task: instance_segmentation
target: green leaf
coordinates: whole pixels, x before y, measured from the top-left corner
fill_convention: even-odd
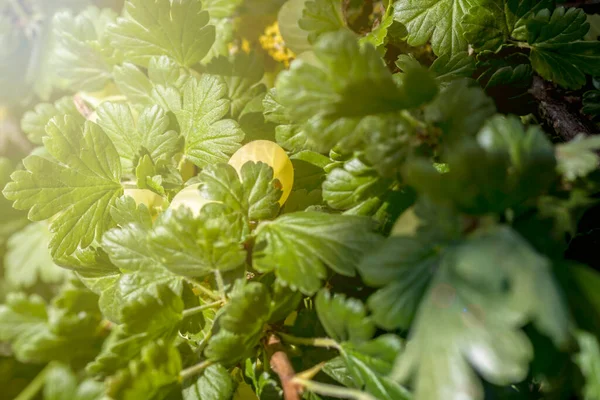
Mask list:
[[[592,90],[585,93],[583,97],[583,103],[582,112],[595,117],[600,116],[600,90]]]
[[[600,345],[598,339],[593,335],[587,332],[581,331],[576,335],[580,350],[574,358],[585,378],[586,383],[583,392],[585,400],[592,400],[600,398]]]
[[[44,393],[44,399],[51,400],[71,399],[74,398],[77,387],[77,379],[69,367],[60,364],[52,365],[45,378]]]
[[[339,210],[348,210],[362,207],[367,203],[371,204],[376,203],[377,207],[381,205],[383,201],[382,197],[385,195],[391,184],[390,180],[381,177],[374,168],[368,165],[358,157],[345,161],[340,167],[335,167],[338,163],[333,164],[328,167],[328,172],[322,187],[323,191],[323,199],[331,208]]]
[[[387,377],[391,370],[397,355],[401,353],[402,343],[397,336],[390,334],[385,334],[371,341],[356,345],[349,343],[342,343],[342,355],[327,362],[323,368],[324,372],[345,386],[365,391],[380,399],[390,400],[411,398],[408,391]]]
[[[547,10],[540,11],[527,22],[527,40],[531,48],[530,58],[532,66],[544,79],[552,81],[568,89],[578,89],[586,83],[585,74],[600,75],[600,42],[582,40],[589,29],[589,24],[586,23],[586,15],[583,10],[575,8],[566,9],[561,7],[551,12]]]
[[[460,79],[450,83],[436,98],[432,103],[426,106],[425,111],[425,120],[430,123],[440,127],[446,135],[442,139],[450,143],[464,136],[472,136],[476,134],[482,126],[485,121],[495,113],[495,106],[493,100],[487,97],[479,85],[475,82],[469,79]]]
[[[278,385],[278,383],[269,372],[263,371],[259,361],[257,359],[254,363],[252,359],[246,359],[244,369],[245,376],[249,378],[255,391],[255,395],[259,398],[271,399],[272,398],[278,398],[282,393],[281,389]],[[245,397],[237,398],[233,398],[237,400],[247,399]]]
[[[365,283],[373,287],[381,288],[369,297],[368,304],[373,319],[377,325],[389,330],[400,328],[405,329],[409,328],[415,316],[422,297],[433,274],[434,268],[438,261],[437,243],[424,242],[419,238],[396,236],[388,237],[379,247],[365,257],[359,267],[360,273]]]
[[[87,122],[82,130],[73,118],[67,115],[63,119],[53,118],[47,127],[48,137],[45,141],[45,147],[56,161],[34,155],[29,156],[23,160],[26,170],[16,171],[11,177],[13,181],[6,186],[3,192],[7,199],[15,201],[13,207],[23,210],[29,209],[29,218],[35,222],[57,216],[51,225],[52,238],[50,244],[52,255],[56,257],[73,253],[78,246],[87,247],[95,240],[100,240],[101,234],[111,226],[110,207],[122,193],[122,187],[120,183],[121,168],[118,156],[114,146],[105,133],[95,124]]]
[[[388,376],[391,371],[397,356],[401,354],[402,344],[397,336],[391,334],[387,334],[378,337],[371,341],[357,345],[346,343],[342,345],[343,352],[341,357],[345,362],[349,375],[353,377],[353,381],[357,383],[357,387],[375,396],[379,399],[391,400],[400,399],[407,399],[411,398],[410,393],[404,388],[391,380]]]
[[[503,18],[502,10],[496,7],[496,3],[492,3],[473,7],[463,16],[462,20],[464,28],[464,37],[476,52],[487,50],[492,51],[496,51],[508,40],[510,33]]]
[[[311,49],[311,46],[308,40],[308,32],[303,29],[299,26],[299,20],[302,18],[305,5],[308,0],[287,0],[280,8],[277,17],[278,26],[282,37],[286,46],[296,54],[300,54]]]
[[[229,44],[234,41],[234,19],[237,9],[244,2],[241,0],[206,0],[201,2],[206,11],[208,11],[210,17],[209,24],[214,26],[216,31],[215,38],[215,42],[206,56],[202,60],[202,64],[209,62],[214,58],[218,56],[225,56],[229,54]]]
[[[244,1],[240,0],[204,0],[202,3],[204,8],[209,14],[211,18],[224,18],[232,16],[236,10],[240,5]]]
[[[342,13],[342,2],[339,0],[315,0],[305,2],[302,17],[297,22],[300,28],[308,32],[308,39],[310,43],[315,43],[316,40],[325,33],[334,32],[347,29]]]
[[[121,65],[115,66],[113,72],[115,83],[118,88],[128,99],[130,101],[136,104],[150,105],[156,103],[151,97],[151,93],[154,86],[147,76],[135,65],[127,62],[126,62]]]
[[[146,229],[150,229],[152,226],[152,219],[148,207],[142,203],[138,205],[133,197],[125,195],[116,200],[111,210],[111,215],[115,223],[123,227],[124,226],[131,223],[138,224]]]
[[[577,286],[584,296],[588,298],[591,305],[594,311],[600,314],[600,294],[597,289],[600,285],[600,274],[593,269],[587,266],[580,265],[571,266],[571,272],[574,279],[577,283]]]
[[[175,293],[181,293],[182,287],[182,278],[169,271],[163,260],[157,253],[150,242],[147,228],[134,224],[129,224],[121,229],[112,229],[104,235],[102,242],[103,249],[107,252],[111,262],[118,267],[123,273],[114,284],[115,286],[107,295],[105,300],[108,304],[125,302],[132,298],[149,293],[157,296],[159,286],[164,284],[171,288]]]
[[[387,114],[383,116],[370,116],[363,119],[356,129],[357,134],[364,138],[365,146],[364,151],[366,160],[382,178],[397,178],[400,168],[406,160],[410,156],[423,144],[411,122],[401,114]],[[355,158],[347,162],[343,167],[354,175],[369,175],[369,166],[361,164],[359,160]],[[383,184],[385,179],[378,179]]]
[[[111,62],[104,47],[105,43],[104,36],[107,26],[115,20],[116,14],[110,9],[99,10],[93,7],[74,17],[68,12],[62,12],[55,15],[53,23],[57,43],[52,61],[55,63],[57,76],[65,80],[64,85],[73,91],[83,90],[88,91],[101,90],[111,80]]]
[[[48,103],[41,103],[35,106],[34,111],[27,111],[23,116],[21,123],[21,129],[27,134],[27,138],[33,143],[39,145],[43,144],[43,138],[46,134],[45,128],[49,121],[55,117],[61,117],[67,113],[76,120],[78,124],[83,125],[85,120],[77,110],[71,96],[67,96],[57,100],[54,104]]]
[[[14,340],[28,332],[41,329],[45,324],[47,320],[46,304],[40,296],[36,295],[32,295],[28,297],[22,293],[12,293],[7,296],[4,304],[0,305],[0,341],[10,341]]]
[[[255,97],[265,92],[267,88],[261,82],[264,72],[263,62],[256,52],[248,54],[241,52],[229,57],[220,57],[213,60],[206,68],[206,72],[210,74],[217,75],[222,77],[227,87],[227,97],[230,101],[230,115],[234,118],[238,118],[246,105]]]
[[[328,336],[339,342],[347,342],[360,343],[371,339],[375,332],[375,326],[372,321],[367,315],[365,307],[360,300],[352,298],[347,298],[342,294],[337,294],[331,295],[328,290],[322,289],[316,296],[315,304],[318,316]]]
[[[446,53],[455,54],[467,50],[467,41],[464,37],[465,28],[462,24],[462,19],[469,9],[476,2],[473,0],[399,0],[394,3],[394,15],[395,19],[405,25],[408,30],[407,42],[413,46],[421,46],[430,41],[435,55],[441,55]]]
[[[275,271],[276,276],[293,289],[298,289],[306,294],[314,294],[321,286],[321,281],[327,277],[326,265],[338,273],[347,276],[353,276],[357,265],[363,253],[378,240],[378,236],[371,232],[372,222],[368,218],[311,212],[298,212],[283,215],[271,222],[263,222],[257,229],[253,260],[253,267],[260,272]]]
[[[255,335],[263,329],[263,325],[267,322],[270,316],[271,298],[268,290],[265,285],[257,282],[248,282],[242,289],[235,291],[231,296],[228,303],[223,309],[223,313],[219,319],[220,327],[235,334],[248,335]]]
[[[600,162],[600,158],[596,152],[600,147],[600,138],[595,136],[587,137],[583,135],[579,135],[569,142],[556,145],[556,149],[557,169],[567,180],[572,181],[586,176],[597,169]]]
[[[397,360],[391,377],[400,383],[413,378],[416,398],[443,398],[445,393],[461,394],[470,398],[483,399],[482,388],[471,366],[486,380],[497,385],[505,385],[524,379],[527,375],[529,363],[533,356],[533,348],[526,335],[520,329],[527,320],[532,320],[538,329],[552,338],[557,346],[564,346],[569,338],[568,315],[551,274],[549,261],[535,252],[529,245],[509,228],[499,226],[480,231],[460,244],[441,251],[435,274],[419,307],[416,318],[412,326],[406,350]],[[434,377],[438,383],[431,386]]]
[[[462,19],[465,27],[465,37],[468,41],[477,51],[486,50],[497,51],[510,37],[520,41],[525,41],[527,37],[526,25],[530,18],[541,10],[552,9],[554,5],[552,0],[537,1],[533,0],[486,0],[474,2],[475,4]]]
[[[85,288],[70,284],[65,286],[49,307],[45,307],[43,301],[35,296],[28,298],[21,294],[16,294],[8,297],[6,306],[0,307],[0,312],[4,326],[0,325],[0,340],[10,340],[13,353],[19,361],[30,363],[46,363],[54,360],[66,362],[84,363],[90,360],[96,354],[103,339],[101,335],[101,317],[97,305],[98,297]]]
[[[47,225],[40,222],[36,222],[28,225],[20,231],[12,235],[7,242],[7,249],[4,261],[5,277],[6,281],[16,286],[30,287],[38,281],[45,283],[56,283],[61,281],[67,276],[67,271],[55,265],[48,249],[48,245],[50,240],[50,235]]]
[[[234,383],[232,378],[228,371],[221,365],[217,364],[218,365],[213,365],[204,370],[203,374],[194,382],[183,389],[183,400],[229,400],[233,397],[234,391]]]
[[[111,262],[118,267],[121,271],[128,272],[139,271],[143,270],[148,272],[160,269],[161,263],[159,259],[151,250],[149,243],[144,239],[147,234],[147,229],[138,224],[131,223],[121,228],[112,229],[104,234],[102,241],[102,247],[106,252],[110,258]]]
[[[79,382],[73,370],[65,365],[61,364],[53,364],[45,377],[44,396],[44,400],[100,400],[104,394],[104,387],[103,383],[87,379]]]
[[[302,143],[304,134],[312,141],[311,148],[326,152],[343,139],[345,148],[352,147],[361,139],[354,131],[362,117],[405,109],[417,107],[431,100],[437,93],[437,86],[433,77],[428,71],[420,67],[412,68],[405,73],[400,85],[396,85],[394,79],[374,47],[369,44],[359,45],[354,35],[346,32],[324,34],[314,46],[314,52],[319,62],[315,65],[302,60],[295,61],[289,70],[279,74],[276,84],[277,101],[285,107],[286,116],[295,122],[304,123],[303,132],[299,132],[296,128],[288,128],[288,132],[275,132],[279,140],[297,146]]]
[[[444,54],[435,59],[429,69],[435,74],[437,82],[441,85],[446,85],[455,80],[461,78],[468,78],[474,73],[476,68],[474,58],[470,56],[467,52],[460,52],[453,55],[449,53]]]
[[[385,55],[385,50],[384,46],[387,42],[388,31],[394,22],[393,8],[390,4],[386,10],[385,14],[381,18],[381,20],[377,26],[366,35],[361,38],[361,42],[368,42],[378,49],[382,55]],[[406,36],[407,32],[405,30],[401,36]]]
[[[209,275],[217,271],[227,271],[235,269],[243,265],[246,258],[246,253],[239,241],[239,234],[233,226],[224,224],[222,220],[209,218],[205,213],[201,213],[200,218],[195,218],[191,211],[185,208],[174,210],[167,210],[159,217],[149,237],[149,244],[151,250],[169,270],[179,275],[198,277]]]
[[[465,141],[450,152],[447,157],[449,172],[440,174],[429,162],[423,160],[411,162],[406,165],[403,175],[408,183],[420,193],[426,193],[432,199],[441,203],[451,203],[463,211],[476,214],[491,212],[498,212],[540,195],[548,188],[555,178],[556,161],[553,148],[544,133],[535,126],[531,126],[525,131],[520,121],[515,117],[496,116],[488,122],[476,137],[476,142]],[[473,169],[472,165],[477,165],[478,169]],[[536,171],[534,179],[531,171]]]
[[[223,118],[228,112],[230,105],[226,98],[227,88],[222,78],[205,74],[198,78],[190,78],[182,89],[182,100],[177,94],[177,98],[170,99],[169,108],[176,116],[181,128],[181,133],[186,140],[184,152],[187,158],[201,168],[209,165],[227,161],[232,154],[239,148],[244,135],[235,121]]]
[[[144,109],[135,122],[131,109],[126,104],[105,102],[97,109],[98,117],[98,124],[110,138],[120,156],[123,170],[132,171],[143,153],[148,154],[154,162],[161,160],[168,160],[179,151],[181,146],[180,137],[177,132],[170,130],[170,119],[163,109],[158,106],[149,107]]]
[[[201,0],[179,0],[171,2],[170,0],[128,0],[125,5],[124,17],[118,19],[116,25],[109,27],[109,38],[111,46],[120,49],[123,53],[125,59],[140,66],[147,67],[151,57],[156,56],[167,55],[181,65],[187,67],[192,66],[204,58],[215,40],[215,31],[214,26],[208,25],[209,17],[208,13],[202,10]]]
[[[590,29],[584,38],[586,40],[590,40],[592,41],[597,40],[600,35],[600,14],[596,13],[594,14],[588,14],[587,17],[587,21],[590,25]]]
[[[491,57],[486,59],[488,52],[480,54],[479,60],[477,66],[481,71],[481,75],[477,78],[480,84],[492,95],[496,95],[496,93],[501,91],[503,97],[512,98],[523,95],[531,87],[533,72],[528,57],[521,54],[514,54],[500,58]],[[496,91],[489,91],[493,89]]]
[[[219,164],[205,168],[199,175],[200,184],[199,189],[202,196],[207,199],[222,202],[233,210],[241,213],[252,221],[274,218],[279,210],[278,202],[282,192],[279,188],[279,181],[273,178],[273,169],[268,165],[262,162],[248,162],[243,165],[239,176],[233,167],[228,164]]]
[[[372,45],[368,44],[359,45],[355,37],[347,32],[325,34],[314,46],[314,51],[321,64],[317,66],[301,61],[293,63],[289,71],[284,72],[279,75],[276,86],[279,100],[286,108],[286,112],[295,120],[309,119],[315,115],[342,117],[362,116],[418,106],[424,100],[414,99],[408,95],[425,96],[429,95],[425,81],[417,83],[405,80],[406,84],[415,85],[423,85],[419,92],[397,87],[391,75]],[[422,76],[411,76],[424,80]]]
[[[250,356],[255,352],[254,348],[259,342],[263,332],[249,337],[245,335],[237,334],[223,329],[211,338],[205,352],[205,356],[209,359],[227,366],[233,365]]]
[[[271,294],[270,315],[268,323],[277,323],[285,320],[289,314],[296,310],[303,296],[300,292],[294,291],[276,279],[270,286],[271,288]],[[270,275],[262,275],[266,277]]]
[[[155,336],[161,336],[177,330],[177,327],[182,318],[183,304],[182,299],[169,288],[165,286],[157,286],[158,297],[145,294],[134,300],[124,305],[121,309],[121,318],[124,322],[122,328],[124,333],[128,335],[143,334]]]
[[[159,339],[157,342],[149,343],[142,349],[141,356],[130,361],[128,367],[121,370],[107,380],[107,394],[112,398],[127,400],[134,400],[142,398],[157,399],[163,399],[174,387],[178,382],[181,369],[181,358],[178,350],[170,343]]]
[[[171,340],[177,333],[179,325],[182,319],[183,303],[180,297],[165,285],[157,285],[155,294],[147,293],[142,293],[138,296],[129,298],[120,308],[120,319],[124,323],[113,331],[94,361],[87,366],[87,371],[93,375],[105,376],[110,375],[119,369],[127,366],[130,360],[136,358],[147,344],[152,343],[160,339]]]

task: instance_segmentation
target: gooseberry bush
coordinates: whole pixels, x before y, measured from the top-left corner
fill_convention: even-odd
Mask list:
[[[589,220],[600,191],[598,120],[600,85],[599,18],[585,1],[562,4],[549,0],[424,0],[370,1],[336,0],[126,0],[121,11],[97,7],[59,11],[49,20],[52,39],[45,42],[50,78],[38,103],[22,115],[21,129],[33,146],[30,154],[14,163],[6,152],[1,160],[3,275],[0,311],[0,382],[11,398],[60,400],[133,399],[237,400],[268,399],[443,400],[600,398],[600,272],[571,247],[576,239],[600,227]]]

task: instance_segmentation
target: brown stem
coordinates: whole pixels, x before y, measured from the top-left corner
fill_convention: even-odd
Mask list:
[[[80,94],[75,94],[73,98],[73,101],[76,108],[79,112],[84,118],[89,119],[89,118],[93,112],[93,110],[87,105],[83,99]]]
[[[272,370],[278,375],[282,385],[284,396],[284,400],[300,400],[300,388],[293,380],[295,373],[290,360],[279,337],[273,333],[268,336],[265,348],[270,356],[270,365]]]
[[[532,86],[529,91],[538,103],[540,116],[554,131],[559,136],[562,141],[567,142],[571,140],[577,135],[581,133],[588,135],[595,134],[597,130],[593,123],[578,113],[578,111],[572,108],[569,103],[553,84],[544,80],[538,76],[534,76]]]

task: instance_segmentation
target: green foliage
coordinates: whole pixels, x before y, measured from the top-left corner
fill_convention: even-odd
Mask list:
[[[560,296],[550,274],[548,261],[533,251],[530,246],[508,228],[500,227],[483,231],[455,247],[442,249],[437,257],[437,266],[423,298],[419,303],[419,310],[411,331],[412,343],[397,361],[392,376],[402,382],[413,377],[417,396],[421,398],[441,398],[443,390],[450,390],[454,393],[481,393],[481,388],[470,368],[469,363],[488,381],[500,385],[526,378],[528,365],[533,356],[533,349],[526,336],[519,329],[524,317],[531,318],[538,328],[552,337],[558,345],[564,345],[568,337],[568,322],[566,310],[560,306]],[[435,386],[429,384],[434,377],[445,377],[445,382]]]
[[[588,332],[579,332],[577,336],[580,352],[576,356],[575,360],[581,369],[587,381],[584,393],[584,399],[594,399],[600,397],[600,346],[596,337]]]
[[[533,68],[544,78],[555,82],[567,88],[578,89],[585,83],[585,74],[600,75],[599,63],[600,59],[600,42],[582,40],[589,29],[589,25],[585,21],[585,14],[582,10],[558,8],[552,14],[547,10],[540,11],[527,24],[528,35],[527,40],[532,47],[530,56]]]
[[[581,135],[563,144],[552,133],[565,127],[543,108],[563,100],[579,126],[593,127],[597,120],[599,57],[596,19],[578,8],[557,8],[551,0],[405,0],[372,2],[332,0],[134,0],[68,8],[67,2],[19,1],[1,3],[0,54],[15,55],[38,35],[48,35],[34,54],[14,59],[15,68],[47,64],[16,106],[1,108],[0,167],[0,383],[10,382],[7,393],[53,400],[146,399],[195,399],[210,400],[294,398],[294,387],[304,399],[427,400],[505,398],[596,398],[599,388],[600,283],[594,258],[576,250],[578,241],[595,237],[598,190],[599,140]],[[280,171],[287,157],[251,154],[239,171],[227,162],[253,140],[273,140],[284,149],[293,167],[293,179]],[[549,81],[551,103],[542,102],[531,86],[540,79]],[[1,81],[10,92],[12,72],[0,62]],[[288,199],[280,204],[283,188],[293,187]],[[38,93],[43,103],[31,105],[30,93]]]
[[[108,25],[114,22],[116,15],[112,10],[99,10],[95,8],[90,8],[76,17],[66,12],[56,14],[53,22],[55,26],[54,34],[58,43],[54,51],[57,77],[64,79],[63,86],[78,90],[94,91],[102,89],[111,79],[111,58],[106,46],[104,33]]]
[[[201,60],[208,52],[215,39],[215,27],[207,24],[209,20],[208,12],[202,11],[202,2],[190,0],[171,2],[167,0],[136,0],[127,2],[125,8],[125,17],[118,19],[117,24],[110,28],[108,38],[111,45],[123,52],[123,57],[134,64],[146,67],[153,56],[167,55],[183,66],[191,66]]]
[[[361,342],[369,339],[373,336],[375,328],[371,320],[366,317],[366,311],[363,304],[359,301],[355,299],[346,299],[344,295],[336,295],[332,296],[328,291],[320,291],[317,296],[315,302],[317,313],[322,324],[329,337],[337,341]]]
[[[398,21],[404,24],[408,30],[408,43],[414,46],[422,45],[430,40],[435,53],[439,55],[446,53],[456,54],[467,49],[468,41],[463,37],[466,27],[461,23],[463,17],[472,4],[472,0],[399,0],[394,3],[395,17]]]
[[[98,124],[104,131],[113,143],[121,159],[121,163],[125,171],[132,171],[137,164],[141,155],[146,154],[154,161],[169,159],[179,151],[180,143],[178,133],[169,129],[170,121],[165,111],[157,106],[144,109],[135,122],[130,108],[124,104],[105,102],[98,109]]]
[[[42,298],[36,295],[27,296],[22,293],[14,293],[8,296],[6,303],[0,306],[0,312],[2,322],[0,326],[0,340],[10,342],[15,356],[20,362],[41,363],[46,363],[53,360],[79,362],[89,361],[97,354],[104,335],[101,322],[101,315],[98,309],[97,296],[82,287],[67,285],[51,304],[47,305]]]
[[[342,30],[346,27],[342,13],[342,6],[340,1],[336,0],[321,0],[319,1],[307,1],[304,6],[302,18],[298,20],[298,26],[303,30],[308,32],[308,40],[313,44],[322,34],[329,32],[334,32]]]
[[[227,400],[233,398],[234,388],[234,384],[233,380],[226,369],[220,365],[214,365],[207,368],[201,376],[194,383],[183,389],[183,397],[187,400],[201,400],[205,399],[214,400]]]
[[[204,169],[199,176],[200,183],[199,190],[201,195],[207,199],[221,202],[233,210],[240,213],[249,221],[254,221],[273,218],[279,211],[278,201],[282,193],[278,186],[279,182],[273,178],[273,170],[266,164],[262,162],[257,163],[249,162],[242,166],[240,177],[233,167],[227,164],[220,164]]]
[[[122,192],[122,187],[120,183],[121,167],[115,147],[105,133],[95,124],[87,123],[83,126],[79,125],[76,120],[67,115],[63,118],[53,118],[47,125],[48,138],[45,142],[45,147],[52,158],[30,155],[23,162],[27,170],[15,171],[12,176],[13,182],[6,186],[3,193],[9,200],[13,200],[15,209],[29,210],[28,217],[35,222],[59,215],[49,228],[53,234],[50,243],[53,256],[59,256],[72,253],[78,246],[86,247],[99,238],[111,225],[109,207]]]
[[[28,225],[23,229],[10,236],[7,243],[7,250],[4,264],[6,281],[12,285],[28,287],[32,286],[38,279],[46,283],[54,283],[61,282],[66,275],[66,271],[55,265],[48,250],[48,245],[50,238],[48,228],[43,222],[37,222]]]
[[[271,222],[264,222],[257,228],[253,267],[260,272],[274,271],[278,278],[285,282],[292,288],[307,294],[313,294],[320,288],[322,279],[326,278],[327,271],[325,265],[341,275],[354,276],[357,262],[367,249],[379,238],[370,232],[372,223],[368,218],[311,212],[297,212],[284,215]]]

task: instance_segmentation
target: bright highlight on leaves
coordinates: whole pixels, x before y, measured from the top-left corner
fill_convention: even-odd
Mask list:
[[[151,57],[156,56],[167,55],[183,66],[189,67],[201,60],[208,52],[215,39],[215,27],[207,24],[210,18],[207,12],[202,11],[202,3],[198,0],[128,0],[125,5],[125,16],[118,19],[116,24],[109,29],[109,38],[111,45],[123,51],[125,58],[131,62],[142,66],[147,67]]]
[[[0,80],[11,90],[16,69],[25,76],[20,101],[0,108],[0,183],[8,200],[0,203],[0,298],[0,387],[8,382],[8,397],[42,396],[50,400],[150,399],[231,400],[294,398],[319,399],[326,397],[392,400],[480,400],[484,397],[593,397],[598,390],[599,276],[592,268],[565,262],[564,253],[579,259],[578,245],[595,240],[594,225],[580,219],[598,196],[598,139],[592,135],[555,145],[552,131],[565,136],[548,107],[568,100],[569,121],[592,127],[597,121],[600,66],[596,17],[550,0],[402,0],[376,2],[329,0],[125,0],[121,15],[91,7],[76,16],[62,11],[75,4],[72,0],[40,1],[5,1],[0,7],[0,40],[11,65],[0,65]],[[19,136],[15,117],[32,99],[31,92],[54,102],[40,104],[22,116],[21,128],[33,146]],[[290,368],[271,339],[278,338],[295,372],[277,377]],[[16,391],[24,376],[32,382],[20,395]],[[545,103],[537,90],[539,82],[552,98]],[[18,154],[29,152],[21,164]]]
[[[86,247],[99,238],[111,226],[110,207],[122,193],[123,189],[120,183],[121,167],[116,149],[105,133],[95,124],[88,122],[82,127],[71,117],[67,115],[63,119],[55,118],[50,121],[46,129],[49,136],[45,141],[45,147],[54,159],[32,155],[23,160],[26,170],[15,172],[12,176],[13,182],[6,186],[3,193],[9,200],[13,200],[15,209],[29,210],[29,218],[35,222],[57,216],[51,225],[52,238],[50,242],[53,256],[57,257],[73,253],[77,247]]]

